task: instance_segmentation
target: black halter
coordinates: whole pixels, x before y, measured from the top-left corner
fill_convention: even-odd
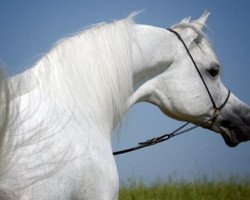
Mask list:
[[[220,112],[220,110],[224,107],[228,100],[230,95],[230,90],[228,90],[228,92],[227,96],[225,100],[221,105],[222,106],[217,107],[215,102],[209,89],[199,69],[190,52],[181,36],[177,32],[172,29],[168,28],[170,29],[166,29],[169,31],[175,34],[177,37],[182,43],[185,48],[185,49],[196,69],[196,70],[198,73],[203,83],[208,94],[212,104],[213,105],[214,113]]]
[[[210,126],[211,128],[213,124],[220,112],[226,104],[227,103],[230,96],[230,90],[228,90],[228,93],[226,98],[224,102],[218,107],[217,107],[212,95],[200,71],[191,54],[180,34],[175,31],[174,30],[169,28],[170,29],[166,29],[176,35],[176,37],[180,40],[183,45],[193,64],[204,85],[213,106],[213,115],[207,120],[205,120],[201,126],[209,128]],[[195,125],[189,128],[182,130],[185,127],[190,123],[186,121],[186,123],[178,128],[172,132],[161,136],[150,139],[144,142],[140,142],[137,146],[119,151],[113,152],[113,155],[117,155],[137,150],[145,147],[154,145],[167,140],[175,136],[185,133],[194,129],[198,127],[199,126]]]

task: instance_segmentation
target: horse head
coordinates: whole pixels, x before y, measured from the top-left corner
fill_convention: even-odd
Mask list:
[[[228,146],[233,147],[244,141],[250,140],[250,108],[227,89],[223,84],[220,78],[221,68],[217,57],[208,40],[205,36],[202,30],[209,15],[206,11],[198,20],[190,21],[190,18],[186,18],[179,23],[168,30],[158,30],[161,42],[157,41],[150,44],[151,50],[140,50],[141,55],[145,58],[147,72],[157,68],[159,72],[155,75],[147,79],[136,91],[131,98],[131,103],[146,101],[158,106],[163,113],[178,120],[190,122],[221,134]],[[141,42],[141,46],[145,47],[146,45]],[[157,38],[153,37],[150,41]],[[153,56],[149,56],[150,52]],[[146,40],[140,39],[145,42]]]

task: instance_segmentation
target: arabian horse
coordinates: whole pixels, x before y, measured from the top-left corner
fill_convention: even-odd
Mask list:
[[[31,68],[15,76],[5,79],[1,72],[0,81],[1,102],[0,143],[0,199],[35,200],[61,200],[76,199],[107,200],[118,199],[119,184],[117,171],[111,145],[111,133],[128,109],[133,105],[139,102],[148,102],[157,106],[163,113],[172,118],[193,123],[218,133],[223,137],[227,145],[232,147],[242,142],[250,139],[250,108],[225,88],[220,79],[221,68],[217,58],[203,31],[209,13],[205,12],[198,20],[192,20],[187,17],[170,29],[159,28],[147,25],[136,24],[133,19],[136,14],[132,14],[127,18],[109,23],[105,23],[83,30],[77,34],[61,40]]]

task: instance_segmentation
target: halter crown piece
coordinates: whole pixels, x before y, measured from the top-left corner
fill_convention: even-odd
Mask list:
[[[210,99],[213,106],[213,114],[209,119],[204,121],[202,125],[202,126],[211,127],[223,108],[226,104],[227,103],[231,93],[229,89],[228,92],[226,99],[219,107],[217,107],[215,102],[209,89],[199,69],[190,52],[180,34],[174,30],[170,28],[166,29],[171,32],[180,40],[184,47],[194,66],[205,87]],[[186,121],[186,123],[178,128],[172,132],[161,136],[150,139],[144,142],[140,142],[137,146],[119,151],[113,152],[113,155],[117,155],[137,150],[145,147],[154,145],[164,141],[168,140],[173,137],[187,132],[192,130],[198,127],[199,126],[195,125],[189,128],[182,130],[185,127],[190,123]]]

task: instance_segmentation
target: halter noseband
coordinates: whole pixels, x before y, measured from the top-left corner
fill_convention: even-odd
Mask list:
[[[226,104],[227,103],[231,93],[229,89],[228,92],[228,93],[226,98],[224,102],[218,107],[217,107],[215,102],[209,89],[198,67],[191,54],[184,41],[178,32],[177,32],[170,28],[166,29],[176,35],[176,37],[180,40],[184,47],[192,62],[195,68],[198,73],[198,74],[202,81],[208,94],[210,99],[213,106],[214,113],[213,113],[212,117],[207,120],[203,121],[204,125],[208,125],[207,124],[211,127],[222,109]]]
[[[211,128],[214,122],[220,113],[220,112],[226,104],[227,103],[231,93],[229,89],[228,92],[226,99],[219,107],[217,107],[215,102],[209,89],[199,69],[190,52],[180,34],[175,31],[174,30],[169,28],[170,29],[166,29],[176,35],[176,37],[180,40],[184,47],[192,62],[202,81],[208,94],[210,99],[213,106],[213,115],[208,119],[204,121],[201,125],[202,127]],[[147,141],[138,143],[138,145],[134,147],[114,152],[113,151],[113,155],[117,155],[126,153],[140,149],[146,147],[151,146],[170,139],[171,138],[181,134],[185,133],[194,129],[198,127],[199,126],[195,125],[189,128],[184,129],[189,123],[190,122],[186,122],[186,123],[170,133],[165,134],[148,140]]]

